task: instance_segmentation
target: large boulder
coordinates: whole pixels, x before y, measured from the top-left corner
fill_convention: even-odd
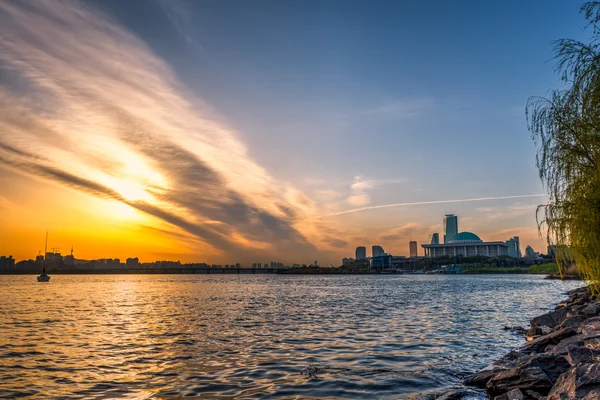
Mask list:
[[[567,355],[569,348],[576,346],[583,346],[594,349],[594,341],[600,339],[600,332],[595,333],[574,335],[564,339],[558,343],[558,344],[548,352],[553,355]]]
[[[565,318],[569,311],[567,307],[565,307],[536,317],[532,319],[530,323],[532,327],[539,326],[547,326],[553,328],[561,322]]]
[[[468,376],[463,379],[463,383],[467,386],[471,386],[483,389],[485,388],[489,380],[496,375],[505,370],[496,368],[494,369],[488,369],[480,371],[474,374]]]
[[[490,396],[497,396],[505,393],[513,389],[528,390],[532,390],[544,394],[548,393],[559,376],[570,368],[570,364],[564,357],[545,354],[539,354],[513,368],[499,373],[491,378],[487,383],[486,387]]]
[[[596,350],[592,349],[582,346],[572,346],[568,349],[568,353],[566,358],[569,363],[573,366],[580,364],[586,364],[595,363],[600,360],[600,350]]]
[[[561,329],[544,336],[537,338],[523,346],[522,350],[527,353],[531,352],[538,353],[545,350],[548,345],[557,345],[563,340],[577,334],[576,330],[572,328],[568,328],[564,329]]]
[[[548,395],[547,400],[563,400],[580,399],[585,398],[590,400],[599,398],[600,394],[600,364],[580,364],[561,375],[553,387]]]

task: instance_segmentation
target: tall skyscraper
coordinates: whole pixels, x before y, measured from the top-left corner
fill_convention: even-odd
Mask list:
[[[360,246],[356,248],[355,255],[355,259],[358,260],[363,260],[367,258],[366,251],[366,247],[362,246]]]
[[[520,248],[519,236],[515,236],[511,238],[505,242],[509,245],[508,254],[510,256],[516,258],[522,258],[522,254]]]
[[[375,257],[385,255],[385,251],[384,250],[381,246],[377,245],[373,245],[375,246],[372,246],[372,257]]]
[[[418,256],[418,251],[417,242],[415,241],[410,241],[409,244],[410,257],[412,258]]]
[[[435,245],[441,244],[439,242],[439,233],[433,233],[431,236],[430,240],[430,244]]]
[[[444,244],[448,243],[454,235],[458,234],[458,222],[457,217],[453,214],[446,214],[444,218],[443,224],[444,232]]]

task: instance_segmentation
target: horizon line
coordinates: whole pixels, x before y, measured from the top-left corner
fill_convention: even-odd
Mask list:
[[[317,219],[328,217],[342,215],[377,209],[399,207],[403,206],[424,205],[435,204],[454,203],[467,202],[486,201],[507,199],[541,197],[548,195],[544,193],[542,194],[534,194],[516,195],[508,196],[486,197],[462,199],[442,200],[423,201],[419,202],[396,203],[379,205],[363,207],[339,212],[321,215],[314,218]]]

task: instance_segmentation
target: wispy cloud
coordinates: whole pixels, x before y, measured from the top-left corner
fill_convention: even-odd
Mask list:
[[[364,113],[368,115],[387,115],[399,118],[407,118],[416,116],[428,109],[433,108],[434,102],[429,99],[417,99],[415,100],[399,100],[386,103],[377,107],[366,110]]]
[[[366,211],[377,209],[421,205],[452,203],[473,202],[498,200],[509,199],[523,198],[542,197],[547,195],[545,194],[526,194],[524,195],[503,196],[491,197],[486,197],[462,199],[443,200],[425,201],[416,202],[396,203],[372,206],[358,208],[337,212],[319,216],[316,218],[321,218],[341,215]]]
[[[300,194],[285,196],[295,190],[289,185],[276,181],[259,165],[250,158],[244,145],[233,130],[215,116],[215,112],[200,99],[188,93],[167,64],[155,55],[144,42],[96,10],[85,7],[81,2],[57,1],[50,2],[0,2],[0,65],[6,73],[0,79],[0,166],[35,176],[99,197],[124,203],[171,225],[172,229],[181,231],[222,252],[234,252],[241,259],[250,259],[264,253],[277,257],[314,256],[319,252],[299,229],[307,223],[297,219],[304,212],[298,203],[310,208]]]

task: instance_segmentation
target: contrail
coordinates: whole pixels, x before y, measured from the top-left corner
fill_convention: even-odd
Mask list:
[[[342,215],[347,214],[376,209],[388,208],[405,206],[422,205],[437,204],[450,203],[471,202],[495,200],[507,199],[526,198],[539,197],[546,196],[546,194],[528,194],[524,195],[503,196],[495,197],[486,197],[465,199],[443,200],[427,201],[403,203],[397,203],[364,207],[318,216],[317,219],[319,218]]]

